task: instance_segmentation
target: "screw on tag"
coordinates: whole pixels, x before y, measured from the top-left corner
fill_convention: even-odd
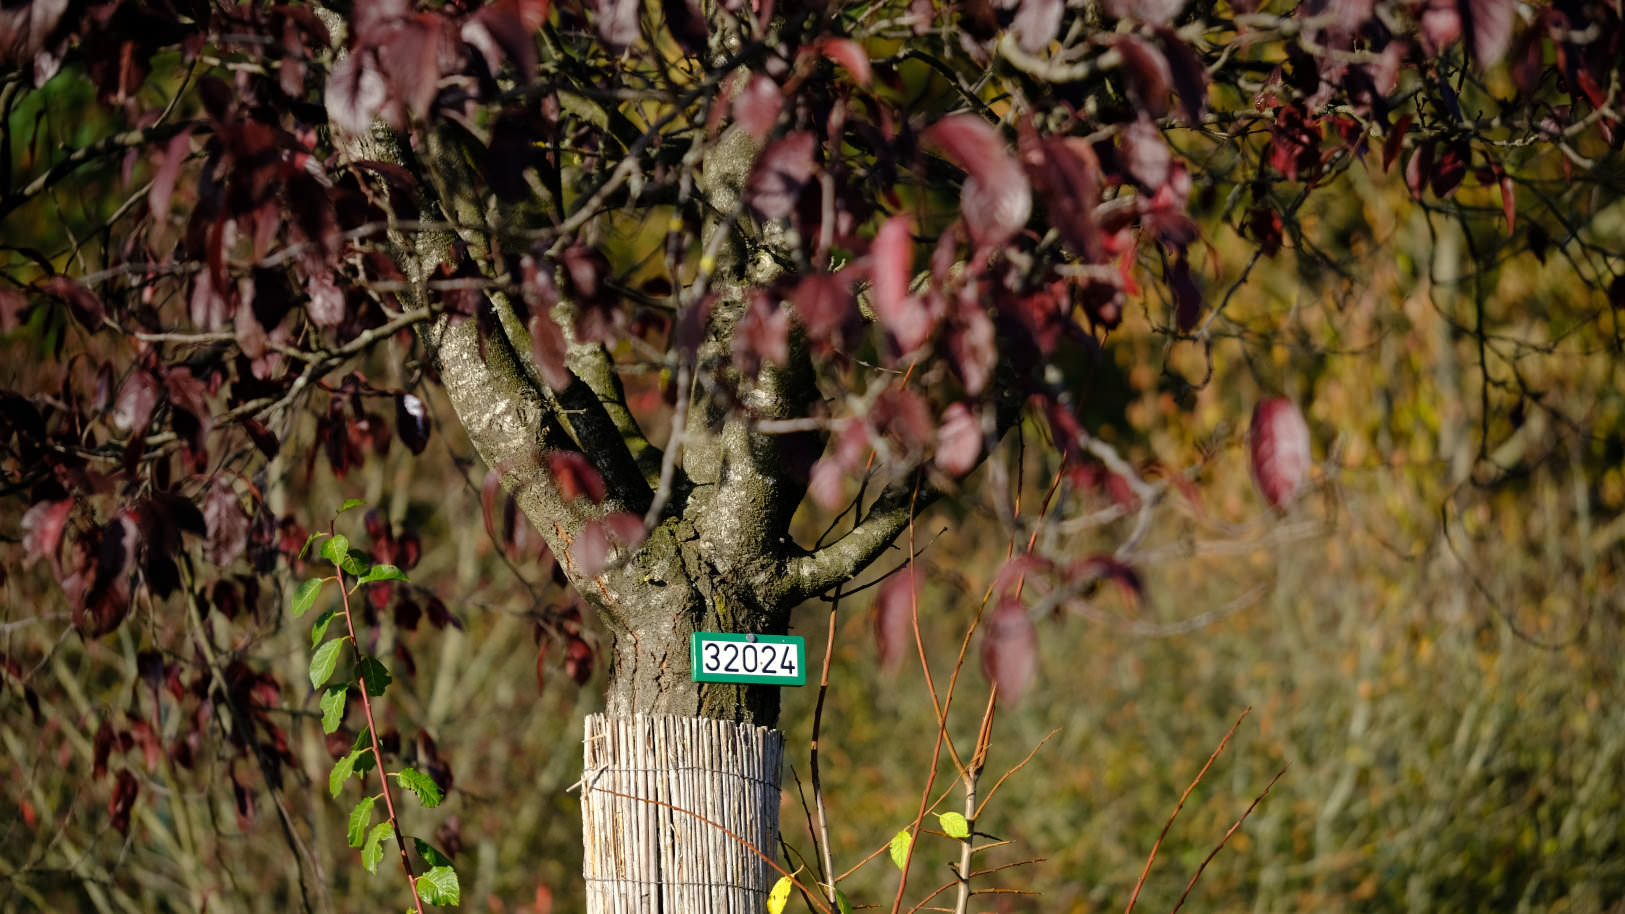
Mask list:
[[[755,633],[747,633],[747,643],[757,643],[757,637]]]

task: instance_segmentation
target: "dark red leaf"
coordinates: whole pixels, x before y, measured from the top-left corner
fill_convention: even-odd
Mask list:
[[[352,53],[339,55],[326,83],[324,102],[331,123],[353,136],[361,136],[366,134],[389,100],[390,90],[372,52],[357,47]]]
[[[1173,86],[1179,97],[1187,124],[1194,125],[1200,122],[1206,104],[1207,74],[1205,67],[1193,48],[1179,37],[1174,30],[1167,28],[1158,28],[1157,35],[1167,61]]]
[[[579,637],[571,640],[566,647],[565,656],[565,672],[580,685],[584,685],[591,678],[594,665],[594,655],[589,645]]]
[[[1173,78],[1173,74],[1167,59],[1159,48],[1139,36],[1131,34],[1118,34],[1112,44],[1123,58],[1123,74],[1128,92],[1143,112],[1153,117],[1161,117],[1167,113]]]
[[[908,292],[912,266],[912,242],[909,219],[905,216],[895,216],[886,221],[878,231],[869,251],[869,267],[875,315],[897,341],[899,349],[905,353],[913,352],[928,339],[932,331],[932,316],[922,301]]]
[[[1031,189],[1026,177],[1016,162],[1009,154],[1002,138],[995,128],[978,116],[971,114],[955,114],[940,120],[923,134],[925,140],[938,146],[968,174],[962,190],[961,211],[966,225],[979,245],[989,247],[1000,245],[1025,226],[1031,211]]]
[[[1465,28],[1475,60],[1481,68],[1488,68],[1499,62],[1504,54],[1511,39],[1512,26],[1515,15],[1516,0],[1458,0],[1458,12],[1465,24]]]
[[[334,327],[343,322],[345,315],[345,303],[344,294],[335,283],[330,271],[312,274],[307,281],[306,288],[308,296],[307,311],[313,323],[320,327]]]
[[[885,671],[894,673],[912,640],[912,626],[917,596],[916,576],[911,568],[905,568],[884,580],[879,586],[874,605],[874,634],[880,667]]]
[[[1391,129],[1384,143],[1382,163],[1384,171],[1389,170],[1401,151],[1407,130],[1415,116],[1411,113],[1406,113],[1399,118]]]
[[[763,361],[782,366],[788,362],[788,340],[791,323],[790,312],[780,306],[776,298],[764,294],[755,296],[750,308],[742,319],[734,336],[733,349],[735,362],[746,376],[755,378]]]
[[[1020,48],[1030,54],[1036,54],[1048,47],[1058,34],[1064,7],[1063,0],[1021,0],[1020,6],[1010,26],[1010,34],[1015,37]]]
[[[105,307],[101,301],[92,291],[69,277],[59,275],[50,277],[40,282],[39,287],[41,291],[65,301],[76,320],[88,330],[95,332],[101,329],[105,316]]]
[[[1127,172],[1149,191],[1154,192],[1161,188],[1167,181],[1172,160],[1170,151],[1160,131],[1152,121],[1146,118],[1142,118],[1124,127],[1121,136],[1121,160]]]
[[[1252,207],[1248,212],[1247,228],[1249,236],[1255,241],[1266,256],[1272,257],[1279,252],[1283,242],[1284,224],[1281,216],[1277,210],[1267,202],[1261,202]]]
[[[869,58],[863,47],[856,42],[845,38],[827,37],[819,41],[818,48],[823,55],[846,69],[854,81],[861,85],[868,85],[872,80],[872,73]]]
[[[1507,231],[1509,236],[1514,232],[1516,221],[1516,201],[1514,184],[1511,177],[1500,164],[1496,163],[1493,168],[1497,179],[1504,215],[1507,223]]]
[[[1050,219],[1076,254],[1092,264],[1108,260],[1094,212],[1099,202],[1101,181],[1100,164],[1092,145],[1080,138],[1050,138],[1039,140],[1034,133],[1024,132],[1022,151],[1030,175],[1039,189]]]
[[[815,340],[834,339],[856,314],[849,278],[841,274],[817,273],[804,277],[791,293],[789,297],[809,335]]]
[[[1037,638],[1034,626],[1024,607],[1012,597],[1001,602],[987,620],[981,647],[982,670],[989,682],[996,686],[1001,697],[1012,703],[1018,701],[1030,686],[1036,671]]]
[[[781,89],[769,76],[754,73],[744,84],[734,99],[732,105],[735,120],[748,132],[759,141],[764,140],[772,131],[777,121],[783,102]]]
[[[969,394],[980,394],[986,387],[998,358],[993,323],[982,308],[972,301],[971,307],[963,307],[948,338],[948,345],[952,363]]]
[[[598,576],[608,565],[612,548],[608,531],[602,523],[597,520],[587,522],[571,546],[570,552],[579,573],[589,578]]]
[[[1252,415],[1249,437],[1252,476],[1260,492],[1275,510],[1282,513],[1297,496],[1308,478],[1311,461],[1309,429],[1301,413],[1293,402],[1282,396],[1261,401],[1256,405]]]
[[[503,535],[503,528],[499,526],[500,510],[498,503],[503,494],[501,474],[497,469],[490,469],[486,475],[481,488],[481,499],[482,513],[485,529],[492,542],[505,550],[509,543],[508,538]]]
[[[207,530],[207,536],[204,548],[206,559],[218,567],[226,566],[241,555],[246,547],[249,529],[249,519],[238,496],[230,484],[218,479],[210,488],[205,498],[202,511]]]
[[[155,173],[148,197],[149,210],[155,219],[164,220],[168,218],[171,195],[182,165],[190,150],[191,127],[187,127],[169,141],[158,168]]]
[[[983,434],[978,418],[964,403],[956,402],[949,405],[943,414],[940,425],[936,432],[936,450],[934,461],[937,467],[951,476],[959,477],[975,467],[980,457],[983,444]]]
[[[1434,164],[1429,184],[1435,196],[1441,199],[1448,198],[1461,183],[1469,166],[1471,153],[1470,149],[1465,141],[1447,144],[1442,148]]]
[[[1185,251],[1179,251],[1170,267],[1168,280],[1174,303],[1175,319],[1176,326],[1181,333],[1188,333],[1194,329],[1202,313],[1203,297],[1201,290],[1194,280]]]
[[[122,834],[127,834],[131,812],[139,791],[139,784],[133,775],[127,770],[120,770],[115,779],[115,785],[108,806],[108,813],[112,827]]]
[[[547,456],[547,462],[557,484],[562,498],[568,502],[584,497],[595,504],[602,502],[606,494],[605,484],[601,476],[584,455],[576,451],[552,451]]]
[[[1435,144],[1434,140],[1425,140],[1418,145],[1408,161],[1405,170],[1405,179],[1413,198],[1420,199],[1431,177],[1432,173]]]
[[[50,558],[54,564],[65,526],[73,505],[71,498],[58,501],[42,501],[31,507],[23,516],[21,523],[23,534],[24,562],[26,567],[41,558]]]
[[[20,326],[31,303],[27,296],[13,289],[0,289],[0,333],[9,332]]]
[[[765,220],[781,220],[793,212],[803,189],[815,170],[816,138],[811,132],[799,131],[770,143],[760,155],[745,188],[746,202]]]
[[[396,423],[397,431],[402,441],[415,456],[421,454],[427,446],[431,434],[428,414],[424,402],[414,394],[402,393],[396,396]]]
[[[1108,14],[1117,18],[1132,18],[1152,25],[1163,26],[1170,24],[1184,7],[1186,0],[1105,0],[1104,6]]]
[[[640,0],[594,0],[595,23],[599,37],[611,50],[618,54],[637,42],[640,36],[640,16],[642,5]]]

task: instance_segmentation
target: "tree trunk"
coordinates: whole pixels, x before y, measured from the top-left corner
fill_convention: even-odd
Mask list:
[[[776,857],[782,736],[774,729],[705,718],[666,716],[594,716],[587,717],[582,787],[584,859],[588,914],[759,914],[776,876],[764,857]]]

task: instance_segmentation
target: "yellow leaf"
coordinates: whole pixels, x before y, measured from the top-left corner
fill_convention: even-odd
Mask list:
[[[793,885],[792,879],[788,876],[784,876],[777,881],[770,892],[767,904],[768,914],[782,914],[787,904]]]

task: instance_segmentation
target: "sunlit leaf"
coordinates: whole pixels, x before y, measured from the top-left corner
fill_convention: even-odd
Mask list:
[[[322,644],[315,651],[309,665],[309,677],[313,688],[321,688],[331,677],[335,669],[340,651],[345,643],[344,639],[336,639]]]
[[[939,824],[943,832],[950,837],[963,840],[970,837],[970,831],[968,822],[964,815],[952,811],[939,814]]]
[[[347,828],[347,840],[350,847],[362,847],[367,829],[371,821],[375,798],[369,795],[360,800],[353,809],[348,819]]]
[[[890,841],[889,854],[892,861],[899,870],[903,869],[907,861],[913,840],[912,836],[906,828],[896,833]]]

